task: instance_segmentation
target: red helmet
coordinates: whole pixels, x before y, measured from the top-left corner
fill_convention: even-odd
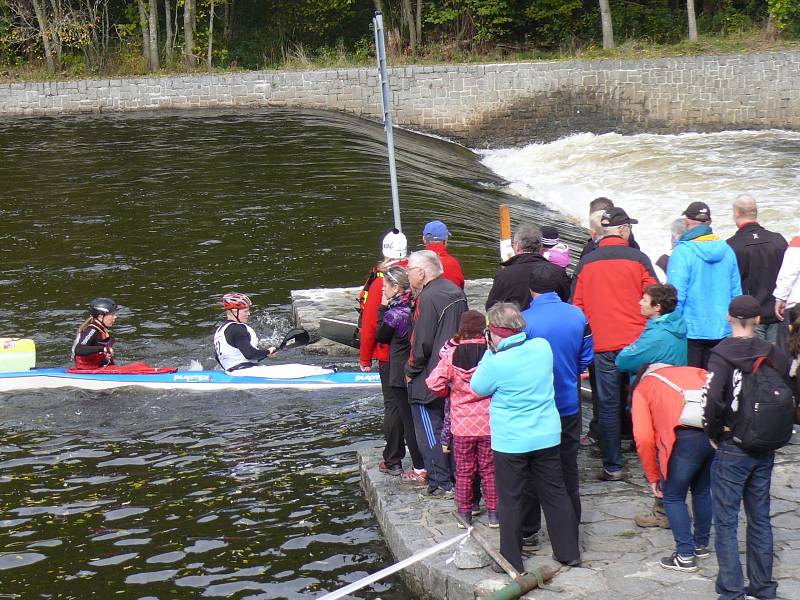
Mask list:
[[[232,310],[249,308],[252,306],[252,302],[248,296],[244,294],[236,292],[223,294],[222,303],[225,310]]]

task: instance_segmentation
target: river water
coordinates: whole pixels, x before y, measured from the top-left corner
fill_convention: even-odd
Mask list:
[[[261,336],[274,342],[289,328],[289,290],[358,284],[377,257],[380,239],[392,221],[383,133],[379,126],[334,113],[275,111],[169,113],[0,121],[0,334],[35,338],[40,366],[65,365],[74,332],[90,297],[109,294],[123,306],[117,329],[119,359],[185,367],[194,359],[212,367],[210,340],[222,291],[237,289],[251,293],[256,303],[254,325]],[[391,559],[359,487],[354,451],[380,437],[381,403],[377,394],[365,392],[228,392],[216,394],[122,390],[100,393],[62,390],[5,394],[0,399],[0,598],[194,598],[313,598],[387,565]],[[600,193],[613,197],[640,219],[642,246],[658,250],[662,225],[691,199],[709,200],[723,227],[725,205],[738,191],[750,191],[763,200],[764,212],[784,234],[799,226],[796,198],[800,144],[797,134],[770,132],[675,136],[575,136],[546,145],[476,154],[444,141],[402,132],[396,136],[404,230],[416,247],[422,223],[437,217],[447,222],[453,234],[451,250],[463,260],[468,277],[491,276],[497,263],[497,204],[510,203],[515,222],[525,217],[556,224],[574,246],[586,235],[572,223],[584,220],[587,201]],[[400,600],[409,594],[395,577],[357,596]]]

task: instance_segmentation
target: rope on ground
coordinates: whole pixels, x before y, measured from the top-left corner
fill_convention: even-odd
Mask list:
[[[343,588],[327,594],[317,600],[336,600],[380,580],[413,564],[445,549],[463,540],[469,536],[469,530],[467,532],[457,536],[411,556],[399,562],[373,574],[356,581]]]

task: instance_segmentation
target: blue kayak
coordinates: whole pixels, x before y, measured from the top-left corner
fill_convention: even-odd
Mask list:
[[[224,371],[205,370],[195,371],[178,371],[157,374],[83,373],[72,373],[63,368],[36,368],[28,371],[0,372],[0,391],[11,391],[49,388],[72,387],[93,390],[101,390],[132,386],[153,389],[181,389],[201,391],[228,389],[318,389],[375,387],[380,386],[379,373],[337,372],[293,378],[279,378],[232,375]]]

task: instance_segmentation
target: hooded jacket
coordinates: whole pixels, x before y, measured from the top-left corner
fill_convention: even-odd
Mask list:
[[[571,281],[565,269],[550,262],[542,255],[530,252],[525,252],[514,256],[501,263],[501,267],[496,273],[493,284],[488,296],[485,307],[487,311],[495,304],[499,302],[513,302],[517,304],[522,312],[530,306],[531,298],[529,281],[532,265],[539,263],[545,263],[550,265],[559,278],[560,283],[556,292],[563,301],[568,301],[570,293]]]
[[[428,404],[436,398],[427,387],[425,380],[439,362],[439,352],[445,344],[457,331],[461,316],[467,309],[467,301],[463,291],[450,281],[439,276],[425,285],[416,299],[410,342],[411,350],[408,361],[405,366],[405,375],[410,379],[409,388],[410,403]]]
[[[723,340],[711,350],[708,366],[708,374],[703,397],[704,413],[703,422],[710,439],[716,442],[730,438],[736,422],[736,416],[732,407],[734,398],[738,395],[742,380],[742,374],[752,371],[755,360],[762,356],[769,356],[777,372],[788,377],[789,362],[785,352],[766,341],[755,337],[730,337]],[[723,431],[726,426],[732,431]]]
[[[655,377],[645,375],[635,388],[632,397],[632,410],[633,430],[636,447],[647,480],[652,483],[658,482],[660,477],[667,480],[669,460],[676,440],[675,428],[680,426],[680,419],[684,404],[683,395]],[[706,380],[706,371],[697,367],[666,367],[654,371],[684,390],[698,390],[703,388]]]
[[[381,306],[379,312],[380,324],[375,335],[377,343],[389,345],[389,384],[393,387],[407,388],[404,370],[410,351],[409,335],[411,322],[411,307],[412,303],[411,292],[409,291],[400,294],[391,300],[388,306]]]
[[[643,366],[655,363],[663,363],[676,366],[686,366],[688,361],[687,332],[684,318],[676,311],[669,313],[648,320],[644,330],[638,339],[624,348],[617,356],[616,363],[618,370],[635,376]]]
[[[498,345],[496,352],[486,352],[472,377],[471,388],[479,396],[491,396],[490,410],[491,446],[493,451],[516,454],[522,454],[559,445],[561,441],[561,423],[554,399],[553,372],[553,356],[549,343],[542,338],[528,339],[523,331],[502,340]]]
[[[784,256],[788,244],[781,234],[769,231],[754,221],[742,225],[734,235],[727,240],[736,255],[741,278],[742,293],[755,297],[761,305],[761,324],[777,323],[774,307],[774,299],[772,294]]]
[[[457,436],[490,436],[489,415],[490,396],[478,396],[470,389],[470,382],[479,362],[486,350],[486,341],[483,337],[474,339],[452,340],[442,348],[440,360],[438,364],[426,379],[426,386],[437,396],[442,397],[449,396],[450,416],[446,417],[441,436],[442,445],[449,445],[451,433]]]
[[[777,299],[785,301],[788,308],[800,303],[800,229],[792,238],[785,253],[782,265],[777,278],[773,295]]]
[[[735,254],[729,245],[714,234],[709,226],[701,225],[688,230],[676,244],[669,261],[667,270],[668,282],[678,289],[678,305],[676,311],[683,315],[687,328],[688,339],[718,340],[731,335],[731,329],[726,319],[728,307],[732,299],[742,294],[741,281]]]

